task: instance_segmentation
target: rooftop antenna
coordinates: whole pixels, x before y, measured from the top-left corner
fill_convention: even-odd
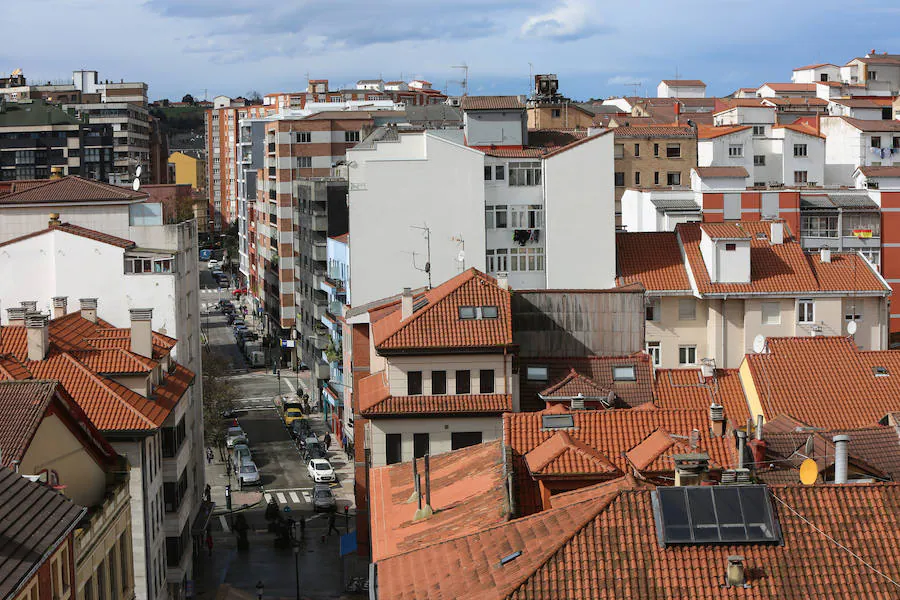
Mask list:
[[[409,226],[413,229],[422,231],[426,241],[427,252],[426,257],[426,262],[424,268],[418,267],[415,262],[415,255],[413,252],[413,262],[414,268],[427,274],[428,282],[428,288],[432,289],[431,264],[430,233],[430,229],[425,222],[422,226]]]
[[[534,83],[533,69],[533,65],[530,61],[528,62],[529,68],[529,83],[527,88],[531,96],[535,96]]]
[[[636,97],[640,97],[639,89],[641,88],[642,84],[639,82],[633,82],[635,83],[631,83],[623,84],[627,87],[631,87],[632,89],[632,96]]]
[[[463,90],[463,95],[466,96],[468,95],[468,71],[469,67],[464,61],[461,65],[452,66],[451,68],[455,69],[459,69],[463,70],[463,79],[457,82],[462,86]]]
[[[465,243],[464,239],[461,234],[460,235],[451,237],[450,240],[456,242],[460,249],[456,258],[456,259],[459,264],[460,268],[460,272],[465,271]]]

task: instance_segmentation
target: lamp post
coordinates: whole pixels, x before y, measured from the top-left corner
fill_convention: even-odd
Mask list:
[[[295,542],[293,549],[294,556],[295,560],[295,570],[296,592],[296,600],[300,600],[300,573],[299,566],[300,544]]]

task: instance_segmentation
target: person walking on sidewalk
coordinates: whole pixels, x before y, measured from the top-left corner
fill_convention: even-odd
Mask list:
[[[330,536],[333,529],[336,534],[340,535],[340,533],[336,527],[335,522],[336,524],[336,514],[334,510],[329,513],[328,525],[329,523],[328,536]]]
[[[331,438],[330,434],[326,432],[325,436],[324,437],[324,443],[327,451],[330,449]]]
[[[211,464],[213,460],[214,456],[214,454],[212,448],[208,446],[206,450],[206,452],[207,464]]]

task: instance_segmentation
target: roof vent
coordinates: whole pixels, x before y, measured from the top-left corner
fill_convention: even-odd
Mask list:
[[[522,555],[524,553],[520,550],[519,550],[512,553],[501,558],[500,562],[500,566],[503,566],[513,561]]]
[[[820,248],[820,261],[823,263],[831,263],[831,249],[827,247]]]
[[[728,563],[726,573],[726,582],[728,587],[749,587],[746,582],[744,564],[744,557],[737,555],[732,555],[727,558]]]
[[[574,410],[585,410],[585,400],[583,395],[579,393],[577,396],[571,399],[571,408]]]

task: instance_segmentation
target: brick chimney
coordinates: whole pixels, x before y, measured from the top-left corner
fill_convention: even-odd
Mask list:
[[[53,319],[59,318],[67,314],[67,296],[58,296],[52,298],[53,314]]]
[[[401,300],[401,321],[405,320],[412,316],[413,312],[413,294],[411,288],[407,287],[403,289]]]
[[[36,361],[42,360],[46,357],[49,346],[49,330],[48,326],[49,316],[38,312],[28,312],[25,316],[25,324],[27,332],[27,356],[29,360]]]
[[[12,307],[7,309],[8,315],[8,326],[25,326],[25,314],[26,310],[22,307]]]
[[[136,308],[129,309],[131,324],[130,332],[131,332],[130,346],[131,352],[148,358],[152,358],[152,330],[151,326],[152,314],[152,308]]]
[[[82,318],[83,318],[93,323],[97,323],[97,298],[80,298],[80,310]]]
[[[688,454],[679,454],[672,457],[675,463],[675,486],[680,486],[701,485],[709,479],[709,455],[705,453],[692,453]]]

